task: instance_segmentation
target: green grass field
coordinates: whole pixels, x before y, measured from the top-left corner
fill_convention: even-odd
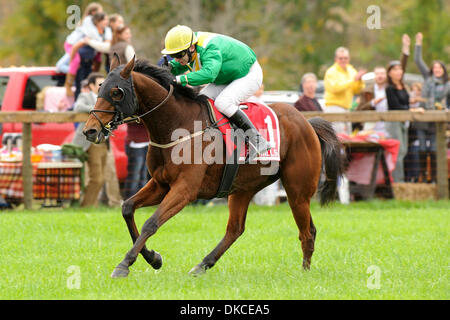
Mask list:
[[[223,237],[228,216],[227,207],[221,205],[212,207],[188,207],[167,223],[147,242],[147,246],[162,253],[164,264],[156,273],[140,255],[126,279],[111,279],[110,274],[131,247],[131,240],[119,209],[51,209],[31,211],[0,212],[0,299],[449,299],[449,244],[450,232],[449,201],[412,203],[374,201],[346,206],[335,204],[327,208],[320,208],[315,202],[312,207],[312,215],[318,231],[311,269],[308,273],[301,269],[302,254],[297,229],[288,206],[266,207],[251,206],[247,218],[246,231],[213,268],[201,277],[193,278],[187,272],[202,259]],[[156,208],[144,208],[135,213],[138,229]]]

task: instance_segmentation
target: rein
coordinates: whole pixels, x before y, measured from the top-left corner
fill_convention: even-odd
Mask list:
[[[167,95],[162,102],[160,102],[157,106],[138,116],[130,117],[132,118],[123,119],[123,115],[118,109],[116,103],[114,106],[115,110],[91,110],[89,114],[93,114],[100,124],[105,135],[109,135],[109,134],[113,135],[112,131],[119,125],[128,123],[133,122],[140,123],[142,118],[147,115],[155,111],[165,104],[172,95],[174,89],[172,84],[171,84]],[[97,112],[110,113],[114,113],[114,118],[108,124],[104,125],[96,113]]]
[[[127,123],[135,121],[140,124],[141,118],[155,111],[165,104],[172,95],[174,89],[172,84],[170,84],[170,86],[168,94],[164,99],[163,101],[153,108],[139,116],[136,116],[130,119],[126,119],[122,120],[121,124]]]
[[[185,141],[187,141],[203,134],[209,129],[214,128],[218,128],[221,126],[228,124],[228,122],[218,125],[218,123],[224,119],[226,118],[224,117],[223,117],[212,123],[204,129],[200,131],[195,132],[189,135],[166,144],[160,144],[153,142],[150,139],[149,144],[152,146],[157,147],[162,149],[166,149],[174,146]]]
[[[204,133],[206,129],[204,130],[198,131],[182,138],[176,140],[170,143],[166,144],[160,144],[150,141],[149,142],[150,145],[156,147],[160,148],[165,149],[172,147],[180,143],[191,139]]]
[[[114,106],[115,110],[91,110],[89,114],[93,114],[100,124],[103,132],[105,136],[113,135],[112,131],[122,124],[133,122],[140,123],[142,118],[157,110],[164,105],[173,94],[174,88],[171,83],[167,96],[157,105],[151,109],[144,113],[138,116],[134,116],[124,119],[123,114],[118,107],[123,98],[119,101],[115,101]],[[149,145],[163,149],[169,148],[203,134],[210,128],[215,128],[219,127],[218,123],[223,120],[223,116],[222,118],[208,126],[204,129],[196,132],[189,135],[166,144],[160,144],[150,141],[149,140]],[[113,120],[104,125],[96,113],[96,112],[100,112],[114,114]],[[133,101],[135,98],[133,96]],[[134,89],[133,91],[135,96]]]

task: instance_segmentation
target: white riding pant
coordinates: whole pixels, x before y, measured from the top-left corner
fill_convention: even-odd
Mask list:
[[[261,87],[263,79],[263,74],[262,69],[257,60],[250,69],[248,75],[233,81],[227,85],[218,85],[211,83],[201,90],[200,93],[207,96],[211,99],[215,100],[215,105],[219,111],[228,117],[231,117],[238,109],[239,104],[245,101],[249,98]]]

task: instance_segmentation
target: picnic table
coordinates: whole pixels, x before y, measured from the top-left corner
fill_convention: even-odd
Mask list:
[[[346,135],[339,135],[340,140],[345,149],[349,162],[346,174],[349,181],[353,182],[350,186],[350,194],[360,197],[362,199],[369,199],[374,197],[377,187],[382,188],[384,197],[393,199],[392,178],[391,174],[395,167],[399,146],[399,141],[394,139],[374,139],[370,137],[362,136],[351,137]]]
[[[81,176],[82,162],[75,160],[69,161],[45,162],[32,163],[33,181],[33,198],[43,200],[55,200],[59,201],[66,200],[79,200],[81,191]],[[7,200],[11,200],[15,203],[19,203],[23,200],[24,194],[22,171],[22,161],[15,162],[0,162],[0,196]]]

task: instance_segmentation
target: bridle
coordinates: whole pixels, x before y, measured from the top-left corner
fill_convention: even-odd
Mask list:
[[[114,87],[122,92],[122,98],[119,100],[114,100],[114,110],[91,110],[90,113],[97,119],[100,124],[102,128],[102,132],[106,138],[110,135],[113,135],[112,131],[116,129],[118,125],[133,122],[140,123],[142,118],[157,110],[164,105],[173,93],[174,88],[171,83],[169,89],[167,96],[157,105],[151,109],[144,113],[138,116],[133,116],[126,119],[123,113],[119,108],[120,104],[124,99],[125,95],[125,91],[119,87]],[[153,142],[150,139],[149,144],[152,146],[164,149],[169,148],[180,143],[191,139],[195,137],[203,134],[209,127],[207,127],[206,129],[199,131],[174,141],[167,144],[160,144]],[[110,113],[114,113],[114,118],[108,124],[104,125],[96,113],[97,112]],[[221,119],[214,123],[210,127],[214,127]],[[133,89],[133,102],[135,99],[135,93]]]
[[[114,87],[122,93],[122,97],[118,100],[110,99],[106,99],[114,106],[114,110],[103,110],[99,109],[91,110],[90,114],[95,115],[94,116],[101,125],[101,130],[105,137],[108,137],[110,134],[113,135],[112,131],[116,129],[119,125],[132,122],[140,123],[142,118],[157,110],[166,103],[173,93],[174,88],[171,83],[167,96],[159,104],[142,114],[137,116],[124,114],[120,107],[126,96],[126,90],[118,86]],[[113,119],[105,125],[102,122],[96,113],[98,112],[114,114]],[[138,110],[138,104],[131,75],[130,76],[131,84],[132,100],[133,110]]]
[[[101,130],[105,138],[113,134],[112,131],[116,129],[119,125],[132,122],[140,123],[142,118],[156,111],[166,104],[166,103],[173,94],[174,88],[173,84],[170,84],[167,96],[157,105],[140,115],[135,115],[139,107],[133,82],[132,75],[127,78],[119,77],[119,74],[123,67],[119,66],[109,73],[117,74],[113,81],[107,78],[100,88],[98,97],[104,99],[114,106],[114,110],[109,110],[95,109],[90,111],[100,124]],[[150,141],[148,143],[152,146],[165,149],[203,134],[209,127],[213,127],[218,123],[214,123],[203,130],[196,132],[167,144],[160,144]],[[99,112],[113,114],[113,119],[105,125],[101,120],[97,114]],[[121,97],[119,99],[113,95],[117,92],[121,92]],[[99,138],[97,135],[97,141]]]

